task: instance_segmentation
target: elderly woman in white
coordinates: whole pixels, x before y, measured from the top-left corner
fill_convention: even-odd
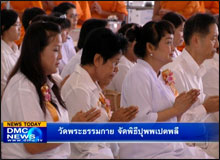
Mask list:
[[[133,122],[177,122],[185,111],[189,109],[196,100],[200,91],[192,89],[191,91],[182,93],[177,97],[178,93],[173,85],[173,81],[168,71],[161,73],[160,71],[161,67],[167,63],[172,61],[173,52],[174,52],[173,40],[174,28],[169,22],[165,21],[155,22],[151,21],[144,25],[141,30],[140,37],[137,41],[134,49],[135,53],[140,59],[137,60],[137,64],[129,70],[123,83],[121,101],[121,105],[128,106],[132,104],[139,106],[139,112]],[[158,159],[197,158],[211,158],[199,148],[194,147],[190,147],[183,143],[127,143],[120,143],[120,152],[119,154],[120,158],[132,158],[136,159],[145,158],[151,159],[154,158]],[[167,76],[168,77],[164,82],[163,78]]]
[[[19,51],[18,47],[14,41],[19,39],[20,35],[21,25],[20,20],[17,13],[16,12],[12,10],[7,10],[5,9],[1,11],[1,23],[2,27],[1,36],[1,97],[7,83],[8,77],[10,73],[15,65],[20,55],[20,51]]]
[[[116,111],[112,113],[108,102],[102,93],[102,90],[97,82],[102,83],[108,84],[112,79],[114,75],[117,71],[117,65],[119,60],[121,56],[121,50],[125,48],[127,42],[125,38],[121,36],[114,34],[110,29],[104,28],[98,28],[92,31],[87,38],[84,45],[81,61],[81,64],[76,66],[74,71],[67,80],[61,89],[61,93],[63,98],[66,103],[68,110],[69,116],[72,117],[72,115],[81,110],[86,111],[93,107],[97,108],[101,110],[101,116],[94,122],[123,122],[132,120],[135,116],[138,111],[137,107],[132,106],[126,108],[121,108]],[[114,159],[115,155],[111,145],[108,143],[71,143],[71,149],[72,153],[70,158],[79,159]]]

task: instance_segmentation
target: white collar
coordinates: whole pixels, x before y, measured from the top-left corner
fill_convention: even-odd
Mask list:
[[[217,53],[215,53],[213,57],[214,60],[219,61],[219,54]]]
[[[157,79],[161,76],[157,77],[157,74],[149,63],[144,60],[140,59],[137,59],[137,64],[141,64],[142,65],[146,68],[148,68],[150,72],[151,72],[153,77]]]
[[[206,70],[204,66],[202,65],[199,66],[197,63],[185,48],[184,47],[182,54],[182,56],[185,60],[185,64],[183,65],[188,65],[188,69],[191,70],[191,71],[193,75],[198,75],[196,76],[202,77],[206,72]]]
[[[18,46],[16,45],[16,43],[13,42],[12,48],[3,39],[1,39],[1,45],[6,47],[7,50],[10,50],[10,54],[17,54],[18,51]],[[13,48],[13,49],[12,49]]]
[[[120,63],[124,63],[130,65],[128,66],[132,66],[136,63],[131,62],[126,56],[122,55],[120,59]]]
[[[95,90],[98,89],[98,91],[100,87],[99,86],[97,82],[94,82],[88,72],[83,68],[82,68],[80,64],[77,64],[76,67],[75,72],[76,72],[82,76],[83,76],[84,80],[86,80],[87,88],[88,86],[91,90]]]

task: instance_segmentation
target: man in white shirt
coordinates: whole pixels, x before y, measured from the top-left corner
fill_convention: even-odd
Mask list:
[[[61,93],[64,100],[66,104],[68,111],[70,117],[76,113],[81,110],[84,111],[91,109],[91,107],[98,108],[101,110],[101,116],[94,122],[125,121],[129,121],[134,118],[137,112],[137,107],[123,108],[118,110],[112,114],[110,107],[107,103],[105,98],[99,85],[97,82],[104,82],[107,84],[111,81],[117,71],[117,65],[119,60],[121,56],[121,49],[124,49],[127,43],[125,39],[118,35],[116,35],[110,30],[106,28],[99,28],[92,31],[88,36],[84,46],[82,55],[81,60],[81,65],[77,65],[74,71],[67,80],[61,89]],[[113,152],[110,145],[106,143],[72,143],[71,146],[72,153],[70,158],[85,159],[99,159],[97,158],[106,159],[104,158],[110,159],[114,158]]]
[[[200,89],[200,93],[199,100],[193,106],[193,107],[182,116],[182,121],[193,122],[191,121],[196,121],[196,122],[204,120],[205,116],[209,113],[215,112],[219,110],[219,97],[209,97],[204,103],[205,95],[203,89],[202,77],[206,71],[204,65],[200,65],[207,59],[212,58],[217,49],[219,45],[217,37],[218,37],[218,28],[216,24],[213,16],[206,14],[198,14],[188,19],[185,25],[184,32],[184,38],[186,46],[181,55],[175,59],[172,63],[168,64],[165,68],[170,68],[174,72],[176,87],[179,92],[187,91],[193,88]]]
[[[181,55],[174,60],[175,61],[162,68],[167,68],[171,69],[174,73],[175,81],[175,85],[179,93],[184,91],[188,91],[193,88],[196,89],[200,89],[200,94],[196,103],[194,103],[190,109],[182,115],[181,120],[183,122],[202,122],[206,121],[208,117],[214,115],[208,113],[213,113],[219,111],[219,96],[211,96],[205,100],[205,94],[203,90],[202,76],[204,75],[206,71],[204,66],[202,63],[207,59],[212,58],[217,49],[219,45],[218,40],[218,28],[215,20],[213,16],[206,14],[196,14],[187,20],[185,24],[184,33],[184,38],[186,46]]]

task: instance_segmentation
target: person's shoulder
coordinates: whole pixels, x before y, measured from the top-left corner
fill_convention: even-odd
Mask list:
[[[4,94],[9,95],[10,95],[11,98],[11,95],[15,95],[17,97],[19,95],[25,95],[29,94],[33,95],[37,95],[37,93],[36,89],[34,85],[23,73],[19,72],[17,72],[10,80],[7,85],[5,90]]]
[[[33,83],[22,73],[18,71],[11,79],[10,82],[13,84],[18,86],[18,89],[27,90],[25,91],[32,90],[35,88],[35,87]]]
[[[65,83],[62,88],[66,88],[67,90],[71,89],[73,90],[79,88],[81,88],[86,90],[88,86],[91,82],[91,81],[87,80],[90,78],[86,72],[86,71],[82,69],[82,68],[78,63],[75,67],[74,71],[70,74],[70,76]]]

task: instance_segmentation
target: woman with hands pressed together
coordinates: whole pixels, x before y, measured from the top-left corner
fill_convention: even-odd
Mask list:
[[[1,121],[36,121],[59,122],[69,122],[67,110],[64,102],[61,97],[59,89],[51,74],[56,73],[60,58],[62,58],[61,51],[62,40],[61,35],[61,29],[56,23],[42,21],[40,22],[35,22],[30,25],[26,32],[21,50],[21,54],[10,76],[4,93],[2,98],[1,107]],[[24,159],[40,158],[44,159],[61,158],[68,158],[70,154],[70,144],[68,143],[14,143],[2,143],[2,157],[15,159],[19,158]],[[100,110],[92,108],[86,112],[78,112],[71,117],[72,121],[76,122],[87,121],[92,121],[100,116]]]
[[[94,121],[97,122],[127,122],[133,119],[138,111],[137,107],[132,105],[126,108],[122,107],[113,113],[111,111],[110,105],[105,97],[102,92],[101,86],[108,85],[118,70],[117,65],[122,54],[121,51],[126,47],[127,43],[126,39],[119,35],[114,33],[109,29],[103,27],[92,30],[86,38],[83,48],[81,60],[81,64],[76,66],[74,72],[70,76],[62,87],[61,92],[68,109],[69,116],[72,117],[77,111],[81,110],[86,111],[93,107],[99,108],[101,111],[101,116]],[[83,159],[104,158],[113,159],[115,155],[114,154],[111,148],[111,145],[107,143],[72,143],[71,148],[72,153],[70,158],[85,158]]]
[[[175,88],[174,78],[172,72],[169,70],[162,71],[160,70],[162,66],[172,61],[174,49],[173,41],[174,35],[174,26],[167,21],[160,21],[158,22],[150,21],[141,28],[139,36],[134,47],[134,51],[138,58],[136,65],[128,71],[122,86],[121,105],[124,106],[136,105],[139,107],[139,111],[136,116],[131,122],[177,122],[177,119],[180,119],[181,115],[188,110],[195,101],[196,101],[199,94],[199,90],[193,89],[188,92],[184,92],[179,94]],[[189,158],[210,158],[207,154],[200,149],[193,147],[189,147],[183,143],[121,143],[120,146],[119,158],[131,158],[136,159],[147,158],[151,159],[154,158],[158,159]]]

